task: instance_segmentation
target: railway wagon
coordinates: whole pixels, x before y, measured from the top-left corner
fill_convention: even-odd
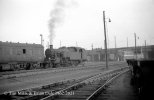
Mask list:
[[[153,82],[154,78],[153,79],[154,73],[154,71],[153,73],[154,67],[153,68],[154,64],[154,60],[152,59],[142,59],[138,60],[134,59],[128,59],[127,62],[129,66],[132,66],[132,78],[131,82],[133,86],[134,85],[137,88],[142,100],[142,99],[145,100],[145,98],[147,99],[149,98],[150,100],[152,96],[153,99],[154,80]]]
[[[38,44],[34,44],[20,43],[3,42],[0,42],[0,70],[13,70],[26,69],[30,69],[30,67],[36,67],[36,65],[42,62],[43,62],[44,58],[44,47],[42,45]]]

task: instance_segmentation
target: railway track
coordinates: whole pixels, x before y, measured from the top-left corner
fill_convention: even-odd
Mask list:
[[[105,76],[109,76],[109,72],[111,76],[111,73],[115,73],[113,72],[116,71],[121,70],[126,68],[119,68],[115,70],[109,70],[102,73],[97,74],[85,77],[80,78],[82,77],[78,78],[80,79],[67,80],[59,82],[58,82],[51,84],[43,85],[41,86],[28,89],[12,91],[5,93],[3,93],[3,96],[8,96],[13,99],[24,100],[35,100],[43,98],[51,97],[54,97],[58,95],[56,94],[60,95],[57,93],[61,93],[58,91],[62,91],[61,90],[66,88],[67,87],[73,86],[79,84],[83,82],[84,84],[84,81],[92,78],[97,76],[104,75],[104,80],[105,78]],[[119,66],[123,66],[123,64],[115,64]],[[74,93],[72,92],[67,92],[72,94]],[[43,100],[45,99],[41,99]]]
[[[120,69],[113,70],[109,70],[102,73],[97,74],[85,77],[79,78],[80,79],[66,80],[61,82],[57,82],[52,84],[49,84],[38,87],[28,89],[12,91],[5,93],[3,95],[5,98],[7,95],[7,98],[22,100],[37,100],[39,99],[46,100],[46,98],[58,97],[56,96],[61,94],[58,93],[62,93],[62,92],[67,90],[67,89],[80,86],[80,84],[84,84],[88,82],[89,83],[90,81],[88,80],[95,81],[92,79],[97,79],[97,77],[99,77],[103,75],[103,79],[107,79],[106,78],[113,75],[113,73],[117,73],[118,71],[126,69],[127,68],[118,68]],[[69,91],[68,90],[67,95],[70,94],[68,95],[73,95],[74,92]]]
[[[59,72],[68,71],[78,70],[89,69],[98,68],[106,65],[103,64],[101,63],[98,64],[96,65],[97,64],[83,65],[85,66],[75,67],[61,68],[56,68],[58,69],[54,68],[51,68],[47,70],[48,69],[44,69],[32,70],[26,70],[16,71],[2,72],[0,74],[0,79],[11,78],[21,77],[24,76],[33,75],[46,73],[50,73],[53,72],[51,73],[57,72],[55,73]],[[111,66],[122,66],[127,63],[123,62],[118,63],[120,62],[116,62],[114,63],[112,62],[108,64]],[[103,68],[105,68],[104,66]]]
[[[115,70],[104,75],[105,74],[100,74],[96,76],[92,77],[81,82],[68,87],[57,92],[42,99],[40,100],[94,100],[95,96],[96,98],[98,94],[111,82],[117,77],[123,73],[128,71],[130,69],[124,68],[120,68],[122,69]]]
[[[22,100],[37,100],[47,96],[51,94],[52,93],[54,93],[61,89],[69,86],[80,82],[88,78],[95,76],[96,75],[90,75],[92,76],[82,77],[78,79],[74,79],[68,80],[63,81],[50,84],[39,86],[40,87],[29,88],[22,90],[23,89],[19,90],[6,92],[0,95],[2,96],[13,99]]]

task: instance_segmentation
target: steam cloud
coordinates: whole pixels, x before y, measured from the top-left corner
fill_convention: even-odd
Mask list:
[[[76,2],[75,2],[71,0],[72,1],[64,0],[57,0],[55,3],[54,8],[51,12],[50,14],[49,25],[48,24],[49,28],[50,35],[49,33],[50,46],[53,42],[53,40],[55,36],[54,32],[55,34],[55,29],[59,24],[63,22],[64,18],[64,13],[65,9],[73,5],[76,5]]]

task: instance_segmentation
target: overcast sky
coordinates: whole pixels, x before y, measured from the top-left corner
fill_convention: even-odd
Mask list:
[[[91,45],[93,44],[94,48],[100,48],[100,47],[104,48],[104,39],[103,18],[103,11],[105,11],[106,17],[111,19],[110,23],[107,22],[108,44],[109,48],[113,48],[115,44],[114,39],[116,35],[117,43],[117,47],[127,47],[127,36],[128,38],[128,45],[133,47],[134,43],[134,31],[139,38],[137,41],[137,45],[144,45],[144,41],[146,40],[148,45],[154,44],[154,0],[0,0],[0,41],[6,41],[28,43],[40,43],[40,34],[42,34],[44,39],[44,46],[46,47],[49,40],[49,36],[51,31],[52,36],[54,48],[60,47],[60,40],[61,42],[61,46],[74,46],[78,45],[79,47],[83,47],[86,49],[91,49]],[[105,20],[108,21],[108,19]]]

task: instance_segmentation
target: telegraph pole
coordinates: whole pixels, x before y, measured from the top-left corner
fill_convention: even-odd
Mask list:
[[[117,49],[116,40],[116,36],[114,37],[115,41],[115,52],[116,50],[114,59],[117,60],[117,52],[116,47]]]
[[[115,39],[115,50],[117,46],[116,45],[116,36],[114,37]]]
[[[146,46],[146,39],[145,41],[145,48]]]
[[[108,62],[107,49],[107,44],[106,33],[106,29],[105,16],[105,11],[103,11],[103,19],[104,27],[104,31],[105,43],[105,53],[106,63],[106,67],[108,70]]]
[[[137,59],[137,53],[136,42],[136,33],[134,33],[135,41],[135,51],[136,61]]]

